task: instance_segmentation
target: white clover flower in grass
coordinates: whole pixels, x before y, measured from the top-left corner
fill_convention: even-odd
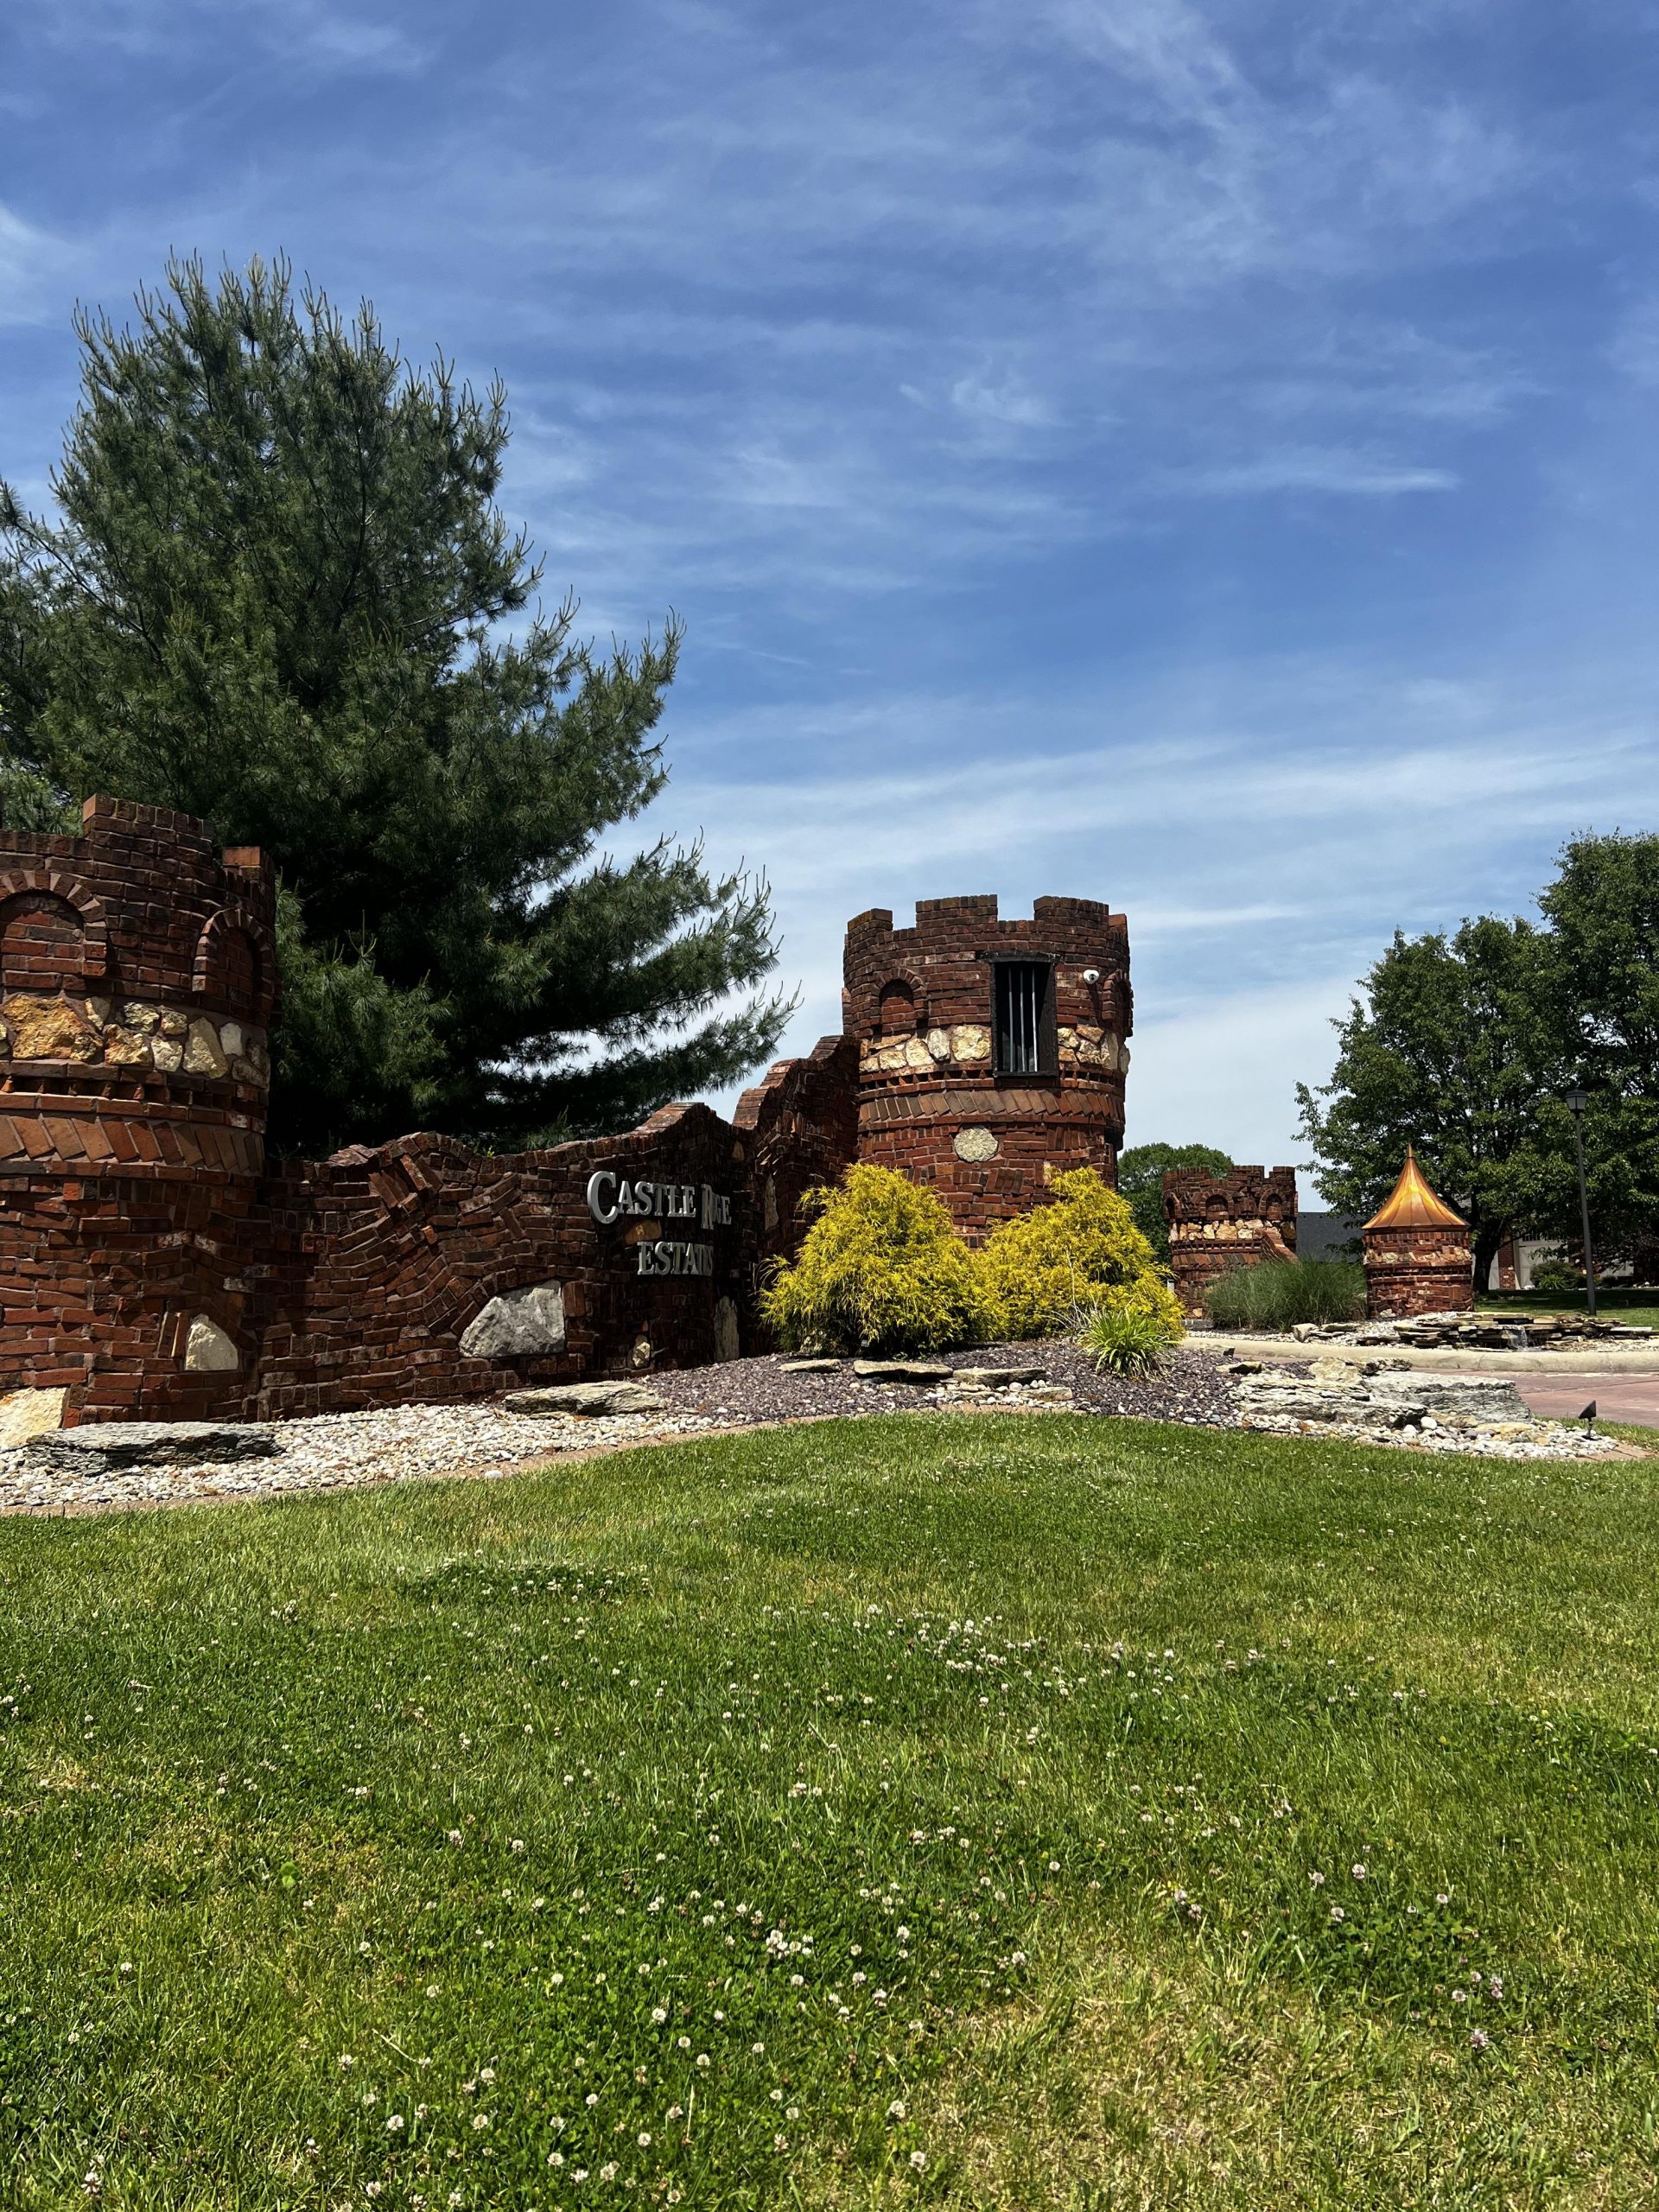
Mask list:
[[[1471,2033],[1470,2041],[1471,2048],[1478,2051],[1487,2050],[1490,2045],[1490,2037],[1484,2031],[1477,2027]]]
[[[1342,1906],[1337,1905],[1330,1909],[1329,1918],[1332,1923],[1340,1923],[1345,1920],[1345,1913]]]
[[[895,2100],[887,2107],[887,2116],[890,2120],[903,2121],[907,2114],[907,2107],[902,2101]]]
[[[1367,1878],[1368,1872],[1366,1866],[1362,1863],[1357,1863],[1350,1869],[1354,1879],[1362,1881]]]
[[[660,2025],[665,2024],[668,2017],[666,2010],[659,2005],[652,2008],[651,2018],[652,2024]]]
[[[599,2177],[603,2181],[610,2181],[614,2179],[619,2171],[619,2167],[616,2162],[611,2161],[601,2166],[599,2171]]]
[[[653,2139],[651,2133],[646,2131],[641,2131],[637,2137],[638,2146],[643,2149],[648,2149],[651,2145]]]
[[[912,2152],[910,2155],[908,2163],[912,2169],[919,2172],[925,2169],[928,2162],[926,2153],[918,2150]]]
[[[405,2121],[402,2113],[392,2113],[388,2116],[385,2123],[385,2132],[391,2135],[403,2132],[405,2126]]]
[[[596,2107],[600,2101],[596,2093],[590,2092],[587,2096],[584,2101],[587,2108],[591,2109]]]

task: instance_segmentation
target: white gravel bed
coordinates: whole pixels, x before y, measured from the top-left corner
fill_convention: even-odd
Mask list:
[[[1475,1455],[1514,1460],[1602,1459],[1640,1457],[1637,1448],[1599,1432],[1586,1435],[1581,1428],[1561,1422],[1503,1423],[1489,1427],[1435,1417],[1395,1429],[1354,1422],[1304,1421],[1287,1414],[1242,1414],[1237,1425],[1243,1429],[1266,1433],[1337,1439],[1396,1449],[1447,1454]]]
[[[108,1472],[92,1477],[51,1471],[35,1465],[19,1450],[0,1451],[0,1512],[48,1513],[363,1486],[464,1472],[486,1478],[503,1476],[569,1452],[632,1446],[721,1427],[710,1416],[673,1413],[597,1417],[526,1417],[485,1405],[406,1405],[253,1425],[278,1440],[275,1457]]]

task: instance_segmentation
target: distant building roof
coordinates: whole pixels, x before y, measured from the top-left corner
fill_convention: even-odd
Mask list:
[[[1350,1247],[1357,1255],[1362,1224],[1360,1217],[1333,1211],[1300,1211],[1296,1225],[1296,1255],[1300,1261],[1308,1262],[1349,1255]]]
[[[1404,1167],[1391,1195],[1380,1210],[1363,1225],[1368,1230],[1429,1226],[1467,1226],[1461,1217],[1440,1200],[1427,1183],[1415,1160],[1414,1149],[1408,1146]]]

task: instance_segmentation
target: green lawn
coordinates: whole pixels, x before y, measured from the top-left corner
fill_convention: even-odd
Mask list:
[[[95,1519],[0,1522],[1,2204],[128,2208],[887,2205],[1035,2208],[1637,2207],[1659,2191],[1658,1462],[1517,1466],[1070,1417],[981,1416],[824,1425],[601,1459],[505,1484],[456,1484]]]
[[[1528,1292],[1482,1294],[1476,1301],[1479,1309],[1552,1313],[1585,1312],[1588,1304],[1585,1291],[1575,1292]],[[1603,1287],[1598,1290],[1598,1313],[1630,1325],[1659,1327],[1659,1292],[1649,1287],[1629,1290]]]

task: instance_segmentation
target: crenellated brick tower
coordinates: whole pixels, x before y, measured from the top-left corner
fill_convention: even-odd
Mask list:
[[[1195,1317],[1205,1312],[1205,1294],[1211,1282],[1236,1268],[1295,1258],[1298,1207],[1294,1170],[1289,1166],[1236,1166],[1218,1177],[1198,1168],[1167,1171],[1163,1177],[1164,1210],[1169,1227],[1171,1268],[1176,1291],[1187,1314]]]
[[[265,1039],[275,997],[273,872],[254,849],[218,851],[204,823],[178,813],[99,797],[86,803],[79,836],[7,836],[0,859],[0,1271],[6,1287],[0,1321],[0,1386],[64,1387],[92,1415],[212,1412],[238,1392],[253,1346],[242,1322],[251,1286],[243,1234],[262,1170],[270,1073]]]
[[[859,1048],[859,1159],[896,1169],[936,1190],[970,1241],[1039,1201],[1052,1173],[1090,1165],[1112,1183],[1124,1128],[1124,1084],[1133,1014],[1127,919],[1098,901],[1055,897],[1037,899],[1030,919],[1001,919],[995,895],[918,901],[913,927],[895,929],[890,910],[870,910],[848,925],[844,959],[843,1024]]]

